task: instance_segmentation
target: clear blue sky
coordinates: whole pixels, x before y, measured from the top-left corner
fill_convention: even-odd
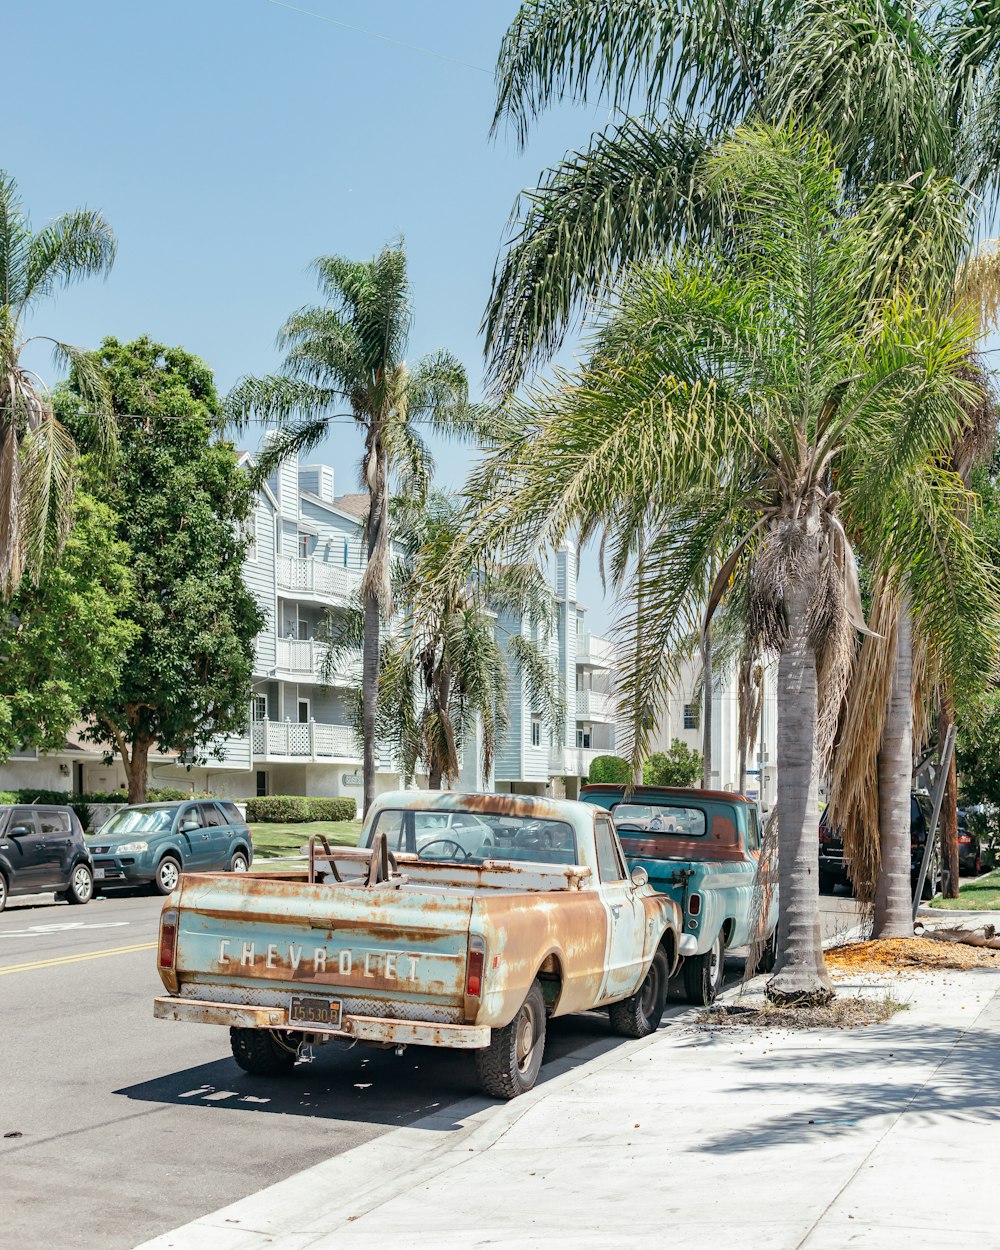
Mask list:
[[[480,392],[482,360],[479,326],[501,237],[517,193],[606,119],[593,110],[562,109],[543,120],[524,154],[506,134],[491,142],[494,62],[503,32],[518,7],[515,0],[289,0],[290,8],[262,0],[32,0],[5,13],[4,45],[19,52],[4,65],[9,124],[1,164],[14,174],[36,227],[63,210],[83,205],[103,209],[120,240],[118,258],[108,282],[86,282],[48,303],[32,328],[81,346],[94,346],[106,334],[127,338],[143,334],[196,351],[211,364],[223,391],[245,372],[265,372],[278,365],[274,336],[286,314],[315,297],[308,262],[323,252],[365,257],[402,234],[406,240],[417,307],[410,354],[447,346],[466,363],[475,394]],[[346,426],[322,453],[339,470],[338,491],[354,489],[359,442]],[[443,446],[438,453],[441,484],[460,484],[468,454]],[[586,560],[582,580],[598,628],[606,619],[593,560]],[[381,34],[381,39],[294,11],[293,7]]]

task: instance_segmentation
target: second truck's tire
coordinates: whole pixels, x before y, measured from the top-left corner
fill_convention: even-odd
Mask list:
[[[724,968],[724,941],[720,930],[708,951],[703,954],[685,959],[682,970],[686,996],[689,1002],[701,1006],[710,1006],[722,985]]]
[[[512,1021],[506,1026],[491,1031],[491,1039],[488,1046],[475,1052],[476,1064],[481,1087],[486,1094],[492,1097],[509,1100],[532,1088],[536,1081],[542,1062],[545,1042],[546,1022],[545,1003],[540,985],[537,979],[532,984],[524,1002]]]
[[[645,978],[637,991],[627,999],[612,1004],[609,1009],[611,1028],[617,1035],[633,1038],[642,1038],[654,1032],[658,1027],[665,1009],[670,970],[665,951],[660,947],[656,951]]]
[[[296,1060],[296,1052],[276,1039],[271,1031],[263,1029],[237,1028],[230,1028],[230,1037],[233,1056],[238,1065],[245,1071],[254,1075],[282,1075],[291,1070]]]

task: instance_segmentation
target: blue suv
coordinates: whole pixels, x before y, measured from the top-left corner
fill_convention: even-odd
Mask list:
[[[177,885],[181,872],[223,871],[246,872],[253,860],[252,833],[233,802],[218,800],[201,800],[128,806],[117,811],[90,840],[96,892],[108,886],[150,885],[159,894],[168,895]]]

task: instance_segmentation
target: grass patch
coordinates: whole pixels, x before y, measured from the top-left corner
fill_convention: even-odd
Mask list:
[[[930,906],[942,909],[979,910],[986,911],[993,910],[1000,911],[1000,870],[991,872],[988,876],[961,886],[958,899],[936,898],[930,902]]]
[[[706,1028],[799,1029],[830,1028],[853,1028],[885,1023],[898,1012],[907,1009],[907,1005],[887,995],[879,999],[850,997],[836,998],[829,1004],[819,1007],[778,1006],[765,1001],[749,1005],[735,1004],[717,1005],[699,1014],[696,1022]]]
[[[302,847],[306,846],[311,835],[323,834],[331,845],[357,846],[362,825],[360,820],[343,822],[257,823],[250,825],[253,835],[255,857],[263,859],[298,853]]]

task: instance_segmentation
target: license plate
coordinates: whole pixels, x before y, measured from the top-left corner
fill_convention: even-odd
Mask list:
[[[288,1020],[289,1026],[317,1026],[339,1028],[341,1023],[342,1005],[340,1001],[309,997],[293,997],[289,1009]]]
[[[93,875],[96,881],[98,879],[103,879],[105,876],[105,870],[102,868],[95,868],[93,871]]]

